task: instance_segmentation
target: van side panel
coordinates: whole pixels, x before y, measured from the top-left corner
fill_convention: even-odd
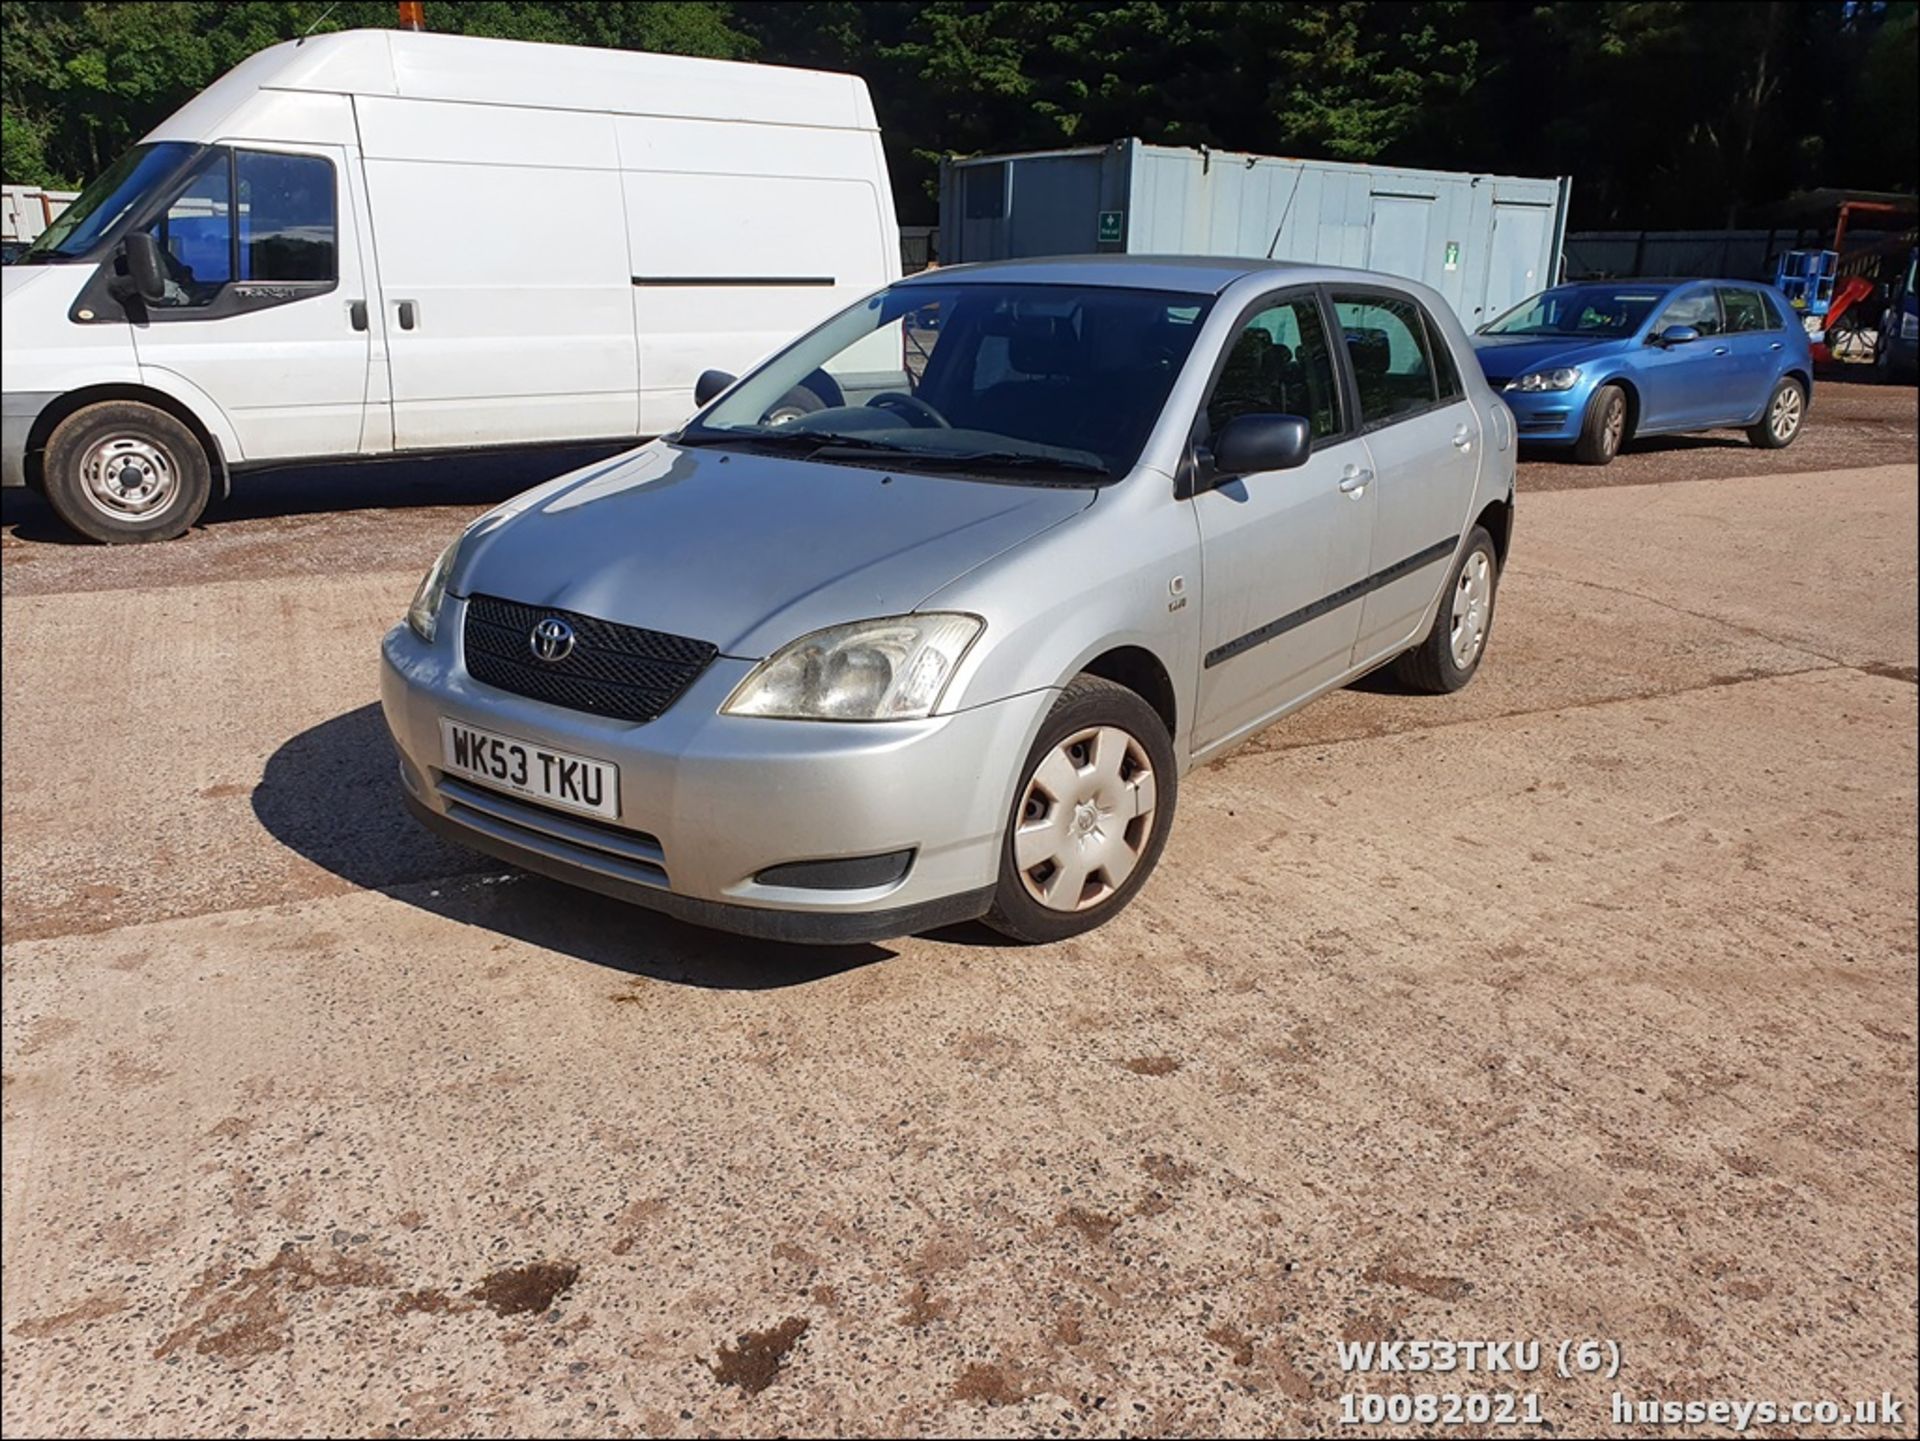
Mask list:
[[[373,97],[355,97],[380,272],[396,450],[632,435],[637,432],[636,357],[624,210],[611,116],[581,112]]]
[[[627,116],[614,118],[621,163],[635,325],[640,339],[641,430],[650,434],[673,428],[692,411],[692,383],[708,367],[739,373],[800,333],[898,275],[897,233],[875,136],[863,131]]]

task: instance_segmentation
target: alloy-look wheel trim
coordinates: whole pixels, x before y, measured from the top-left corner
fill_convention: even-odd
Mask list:
[[[1484,550],[1474,550],[1463,566],[1453,594],[1450,619],[1450,648],[1454,665],[1463,672],[1472,665],[1483,646],[1489,623],[1492,603],[1493,573],[1490,558]]]
[[[162,448],[136,436],[118,435],[99,440],[85,451],[78,466],[82,492],[95,509],[115,520],[137,519],[163,511],[174,501],[181,481],[171,456]]]
[[[1014,862],[1029,895],[1045,908],[1065,912],[1079,912],[1101,904],[1121,889],[1140,863],[1152,834],[1158,790],[1149,753],[1139,740],[1119,726],[1093,726],[1062,739],[1043,756],[1026,782],[1013,836]]]
[[[1774,398],[1769,417],[1770,430],[1776,439],[1784,442],[1792,438],[1801,421],[1804,406],[1798,386],[1785,385]]]

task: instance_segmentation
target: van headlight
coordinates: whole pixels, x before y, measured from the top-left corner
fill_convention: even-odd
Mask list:
[[[934,612],[863,621],[816,631],[791,643],[754,668],[722,707],[722,714],[793,719],[869,721],[925,718],[935,709],[965,653],[985,626],[979,616]]]
[[[439,616],[445,598],[447,583],[466,533],[459,536],[442,551],[420,583],[408,609],[406,618],[410,627],[422,640],[430,643],[434,640]]]
[[[1563,391],[1570,389],[1578,382],[1582,371],[1576,367],[1563,367],[1526,374],[1511,381],[1506,388],[1513,391],[1526,392],[1540,392]]]

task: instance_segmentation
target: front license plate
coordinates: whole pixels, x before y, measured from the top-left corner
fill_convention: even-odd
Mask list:
[[[561,808],[610,819],[618,818],[618,772],[615,766],[484,730],[442,716],[443,764],[449,771]]]

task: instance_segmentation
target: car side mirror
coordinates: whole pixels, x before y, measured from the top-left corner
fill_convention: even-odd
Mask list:
[[[1662,330],[1656,338],[1658,344],[1664,347],[1669,347],[1693,342],[1699,340],[1699,332],[1695,327],[1683,325],[1675,325]]]
[[[704,406],[735,383],[736,376],[717,369],[709,369],[701,373],[696,381],[694,389],[694,397],[697,405]]]
[[[128,278],[136,294],[149,303],[159,303],[165,296],[165,273],[162,266],[158,242],[152,234],[146,231],[135,231],[128,234],[122,243]]]
[[[1236,417],[1223,426],[1211,445],[1215,480],[1298,467],[1308,459],[1311,451],[1311,427],[1308,420],[1295,414],[1247,414]]]

